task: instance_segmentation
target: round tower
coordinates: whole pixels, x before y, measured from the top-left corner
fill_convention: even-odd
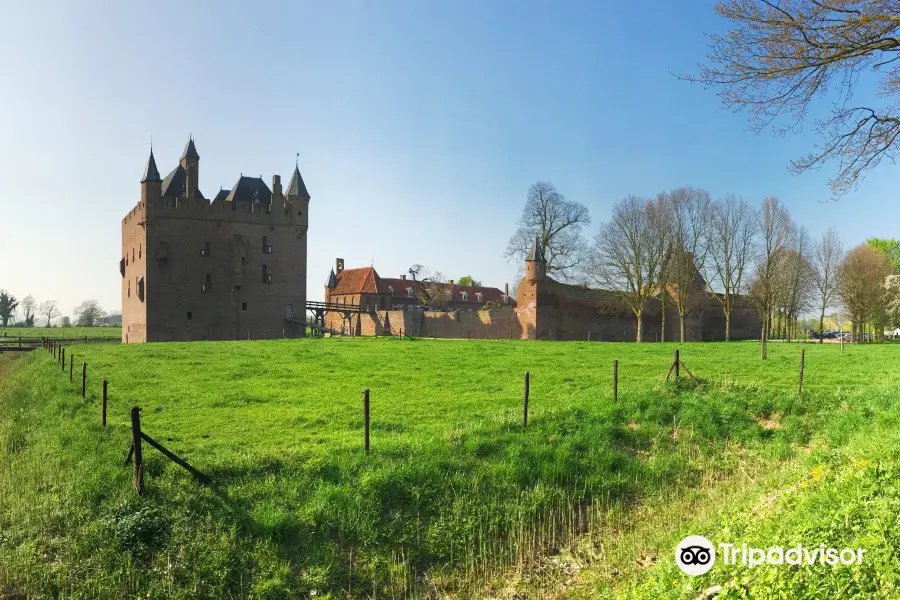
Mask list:
[[[526,280],[533,281],[543,280],[546,275],[546,262],[542,245],[539,237],[536,237],[534,244],[531,248],[525,260],[526,264],[525,273]]]

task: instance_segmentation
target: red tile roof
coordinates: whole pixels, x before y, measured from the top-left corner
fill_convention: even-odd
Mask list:
[[[372,266],[353,269],[347,269],[336,275],[338,285],[329,293],[339,295],[366,294],[389,294],[394,298],[401,299],[408,298],[406,291],[407,287],[416,287],[417,281],[392,278],[381,278]],[[454,284],[450,287],[453,293],[451,302],[455,304],[477,305],[490,302],[503,303],[503,291],[497,288],[491,287],[462,286]],[[463,302],[460,298],[460,292],[467,292],[467,301]],[[476,293],[483,294],[482,302],[477,301]],[[511,297],[507,305],[516,306],[515,302]]]

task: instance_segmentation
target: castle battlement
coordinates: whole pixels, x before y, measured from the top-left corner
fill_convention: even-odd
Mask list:
[[[147,202],[147,218],[152,221],[157,218],[172,219],[184,219],[233,222],[266,225],[301,225],[305,227],[307,222],[303,217],[306,207],[301,208],[290,201],[280,202],[276,201],[271,205],[226,202],[222,200],[211,201],[204,199],[188,200],[184,198],[162,198]]]

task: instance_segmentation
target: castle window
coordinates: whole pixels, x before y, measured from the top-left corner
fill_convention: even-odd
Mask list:
[[[464,292],[460,292],[460,300],[464,302],[468,301],[467,300],[467,292],[463,291]]]
[[[483,303],[483,293],[479,292],[475,293],[477,302],[482,303]]]
[[[142,256],[142,245],[139,245],[138,252],[138,258],[140,259]]]
[[[136,290],[138,298],[143,302],[144,300],[144,278],[140,277],[136,283]]]
[[[244,302],[242,304],[242,310],[245,311],[247,310],[247,304],[248,303]]]
[[[262,265],[262,282],[265,283],[272,283],[272,278],[271,274],[268,273],[268,268],[266,264]]]
[[[193,312],[189,311],[187,313],[187,320],[191,320],[192,318],[192,313]]]
[[[413,288],[411,287],[409,287],[406,289],[407,293],[407,297],[412,298],[413,296]]]
[[[130,284],[130,280],[128,281],[127,292],[127,297],[130,297],[131,288]]]
[[[202,249],[201,250],[201,256],[204,257],[209,257],[211,254],[211,247],[210,242],[205,242],[204,248]]]
[[[135,259],[135,257],[134,248],[133,250],[132,248],[132,255],[131,259],[133,263]]]
[[[124,258],[120,260],[120,272],[122,277],[126,276],[125,275],[125,271],[126,259]]]
[[[206,281],[201,286],[201,292],[206,293],[211,292],[211,274],[207,273],[206,276]]]
[[[127,253],[126,252],[125,261],[125,262],[126,267],[129,263],[129,261]]]
[[[271,254],[272,252],[272,246],[268,244],[267,237],[268,236],[263,236],[262,241],[262,252],[265,254]]]

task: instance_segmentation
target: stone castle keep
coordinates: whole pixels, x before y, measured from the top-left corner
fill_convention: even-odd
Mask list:
[[[122,341],[129,343],[149,341],[262,338],[305,335],[305,328],[298,323],[305,320],[308,211],[310,197],[297,166],[285,191],[278,175],[273,176],[271,190],[261,178],[241,176],[230,190],[220,190],[211,201],[198,189],[199,156],[192,138],[185,147],[179,163],[164,179],[159,175],[152,149],[142,178],[140,200],[122,221],[122,252],[120,266],[122,281]]]

